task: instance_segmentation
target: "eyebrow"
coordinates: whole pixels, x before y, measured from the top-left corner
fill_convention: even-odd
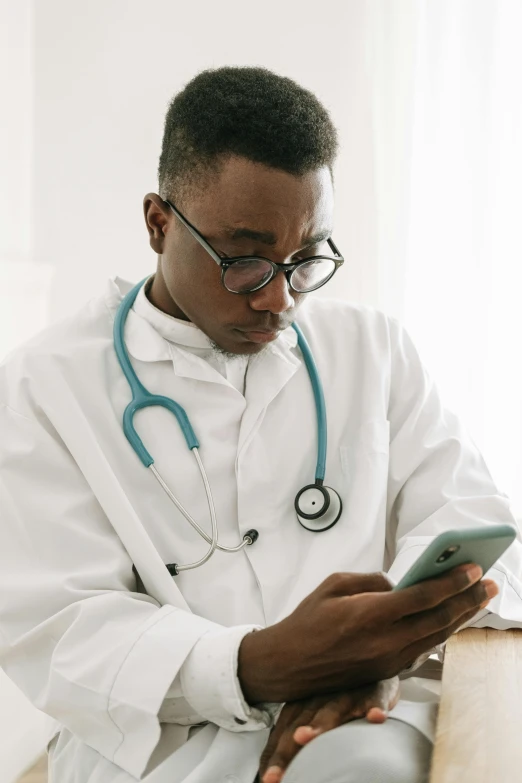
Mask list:
[[[245,227],[236,228],[227,226],[222,227],[228,238],[233,240],[245,238],[251,239],[262,243],[269,246],[274,246],[277,242],[277,237],[273,232],[263,231],[259,231]],[[331,229],[325,229],[308,238],[305,245],[300,250],[313,246],[329,238],[332,232]]]

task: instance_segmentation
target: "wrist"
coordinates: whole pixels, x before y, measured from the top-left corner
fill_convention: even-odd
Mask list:
[[[245,634],[240,644],[238,655],[238,669],[237,674],[244,698],[250,706],[264,702],[283,702],[288,700],[287,696],[284,691],[285,685],[285,674],[282,670],[283,666],[282,657],[278,650],[282,648],[277,644],[275,626]]]

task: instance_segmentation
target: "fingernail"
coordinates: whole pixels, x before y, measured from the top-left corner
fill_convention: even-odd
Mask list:
[[[480,579],[483,573],[482,568],[478,565],[474,565],[467,569],[467,575],[470,583],[474,583]]]
[[[319,734],[321,730],[319,728],[315,728],[311,726],[302,726],[295,729],[293,736],[294,741],[298,744],[302,746],[306,744],[314,738]]]
[[[388,716],[388,711],[382,708],[372,707],[374,708],[370,708],[366,714],[366,719],[370,722],[374,722],[381,723],[385,722]]]
[[[485,591],[489,598],[492,598],[498,594],[499,590],[498,586],[495,582],[491,581],[486,583]]]
[[[282,773],[282,769],[278,766],[273,766],[268,768],[263,778],[263,783],[279,783]]]
[[[480,610],[481,609],[485,608],[489,603],[492,598],[498,594],[499,589],[495,582],[488,580],[483,582],[484,590],[488,598],[482,602],[479,606]]]

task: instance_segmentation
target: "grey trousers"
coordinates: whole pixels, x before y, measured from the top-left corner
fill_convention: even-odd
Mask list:
[[[383,724],[372,724],[362,718],[320,735],[303,748],[293,760],[283,778],[283,783],[428,783],[432,744],[421,732],[409,724],[389,717]]]

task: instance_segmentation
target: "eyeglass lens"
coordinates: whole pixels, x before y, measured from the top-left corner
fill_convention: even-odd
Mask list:
[[[226,287],[229,291],[237,293],[246,293],[260,287],[271,279],[274,273],[272,265],[267,261],[260,258],[251,258],[235,262],[225,270],[223,280]],[[302,293],[312,291],[325,283],[334,272],[336,266],[333,259],[325,258],[315,258],[299,266],[291,273],[290,280],[293,289]]]

